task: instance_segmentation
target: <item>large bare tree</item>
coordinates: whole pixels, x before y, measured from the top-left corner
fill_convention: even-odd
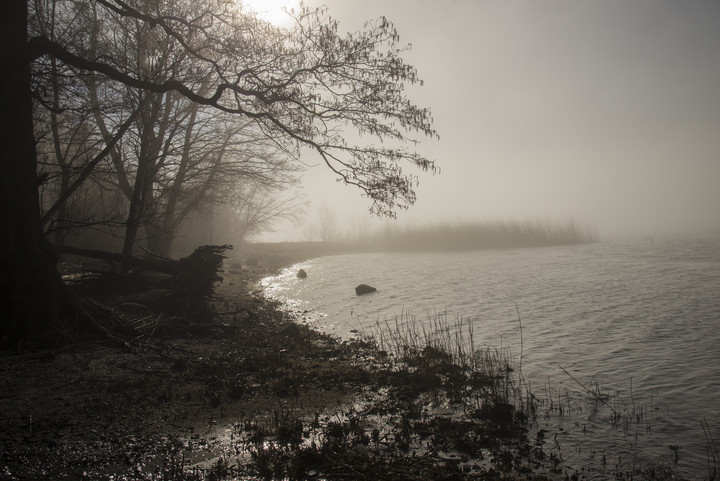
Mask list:
[[[183,55],[174,59],[173,68],[179,75],[169,79],[149,75],[139,76],[85,45],[64,45],[38,32],[28,32],[28,0],[7,0],[0,24],[0,60],[4,68],[0,95],[7,119],[12,113],[12,122],[0,135],[2,161],[0,221],[5,231],[0,242],[3,275],[0,310],[2,338],[12,341],[51,325],[54,318],[64,324],[78,322],[78,305],[62,283],[41,226],[31,90],[30,63],[42,58],[53,58],[65,65],[103,76],[112,81],[153,94],[178,93],[193,102],[250,120],[265,134],[289,146],[308,146],[346,183],[357,187],[372,200],[373,212],[389,215],[414,203],[416,177],[401,170],[405,162],[424,170],[434,170],[434,163],[411,149],[415,134],[435,136],[429,111],[410,102],[403,89],[405,85],[420,82],[415,69],[403,61],[395,27],[384,18],[370,23],[364,30],[348,35],[338,35],[338,24],[322,9],[299,11],[294,29],[281,30],[239,12],[233,0],[207,0],[201,12],[189,18],[170,15],[164,9],[165,2],[110,0],[68,0],[67,8],[101,7],[108,16],[134,19],[163,39],[182,47]],[[346,141],[348,130],[362,134],[362,138],[379,140],[358,145]],[[200,91],[200,85],[211,85],[206,91]]]
[[[61,71],[55,58],[40,58],[34,65],[36,97],[52,134],[37,138],[51,160],[43,163],[45,171],[52,174],[45,189],[49,207],[43,216],[44,224],[60,235],[65,229],[110,221],[107,230],[116,232],[118,206],[125,209],[123,254],[131,256],[136,244],[144,241],[148,249],[158,254],[168,254],[174,238],[189,215],[201,209],[208,212],[212,203],[227,204],[229,199],[241,200],[234,194],[236,182],[249,182],[266,192],[293,184],[298,164],[292,162],[294,153],[281,148],[281,143],[259,130],[254,121],[191,102],[177,92],[148,93],[142,89],[125,86],[67,65]],[[58,33],[67,45],[87,45],[94,56],[100,53],[138,78],[153,77],[155,82],[181,78],[176,70],[177,59],[188,54],[183,47],[169,42],[139,19],[111,15],[99,8],[68,9],[66,0],[37,0],[36,31],[54,39]],[[112,159],[102,168],[94,167],[93,177],[84,174],[103,160],[99,154],[89,162],[86,155],[69,156],[67,145],[78,145],[84,152],[93,148],[92,140],[84,142],[70,131],[60,140],[60,127],[79,125],[77,112],[96,121],[89,134],[103,139],[112,148],[101,151]],[[111,204],[112,212],[98,214],[97,202],[82,202],[100,198],[112,181],[107,175],[107,167],[114,169],[116,188],[126,197],[121,206]],[[203,13],[204,2],[171,3],[173,16],[188,18]],[[121,144],[113,130],[122,118],[121,129],[128,124],[127,116],[131,125]],[[211,87],[205,83],[197,89],[201,94]],[[79,38],[78,31],[86,32],[85,38]],[[93,181],[89,186],[83,184],[88,178]],[[265,215],[265,223],[272,221]],[[56,242],[63,237],[55,235]]]

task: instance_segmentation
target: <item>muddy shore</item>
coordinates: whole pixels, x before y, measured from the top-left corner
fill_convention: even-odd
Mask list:
[[[296,324],[274,304],[261,296],[255,284],[263,277],[274,274],[282,267],[320,253],[312,249],[279,252],[268,250],[229,256],[212,305],[212,320],[195,321],[170,310],[173,291],[139,274],[135,280],[121,282],[109,275],[77,287],[78,291],[111,308],[138,333],[124,348],[102,340],[60,347],[1,353],[0,360],[0,479],[96,479],[137,475],[157,469],[152,460],[167,461],[166,454],[182,454],[187,465],[217,458],[216,448],[233,423],[260,422],[282,411],[297,410],[319,413],[346,403],[360,376],[351,353],[334,340]],[[110,266],[66,255],[60,264],[71,281],[89,273],[83,269],[106,273]]]
[[[498,394],[511,370],[483,374],[455,364],[446,354],[430,349],[409,353],[401,360],[378,351],[371,342],[341,342],[300,324],[259,292],[257,281],[294,263],[329,252],[316,244],[249,248],[229,255],[212,303],[202,317],[185,315],[165,278],[140,273],[130,278],[117,278],[108,267],[67,256],[61,265],[76,291],[113,310],[133,334],[122,345],[104,339],[69,345],[0,354],[0,479],[552,479],[569,475],[558,454],[544,451],[540,434],[529,434],[525,426],[531,406],[517,407]]]

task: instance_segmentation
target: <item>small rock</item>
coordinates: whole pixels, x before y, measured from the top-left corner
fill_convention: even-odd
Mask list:
[[[297,277],[302,279],[307,277],[307,273],[303,269],[299,269],[299,270],[297,273]]]
[[[356,294],[357,296],[375,292],[377,291],[377,289],[368,285],[364,284],[360,284],[355,288]]]

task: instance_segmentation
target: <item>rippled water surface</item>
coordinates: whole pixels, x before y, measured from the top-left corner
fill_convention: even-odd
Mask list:
[[[454,323],[460,318],[463,332],[472,332],[474,347],[488,346],[510,351],[517,367],[522,353],[522,372],[534,392],[564,409],[562,417],[555,415],[539,420],[561,433],[555,441],[567,462],[598,478],[608,469],[666,463],[682,475],[696,480],[708,477],[707,435],[701,424],[705,420],[711,435],[720,445],[720,238],[692,240],[661,240],[632,243],[601,243],[574,246],[453,253],[379,253],[328,256],[307,261],[263,282],[271,295],[280,297],[317,327],[345,338],[413,317],[415,322],[431,326],[436,313],[447,313]],[[582,385],[600,387],[617,413],[641,413],[642,421],[625,428],[610,425],[608,408],[595,410]],[[356,297],[354,287],[362,282],[374,286],[379,292]],[[297,279],[294,274],[300,266],[308,272],[307,279]]]

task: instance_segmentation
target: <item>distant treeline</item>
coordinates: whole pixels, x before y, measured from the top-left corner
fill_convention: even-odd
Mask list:
[[[582,227],[574,222],[528,221],[493,221],[491,222],[449,222],[420,225],[401,226],[390,224],[378,230],[357,235],[346,242],[355,248],[365,250],[417,251],[432,250],[468,250],[494,248],[527,247],[587,243],[597,241],[594,230]]]

